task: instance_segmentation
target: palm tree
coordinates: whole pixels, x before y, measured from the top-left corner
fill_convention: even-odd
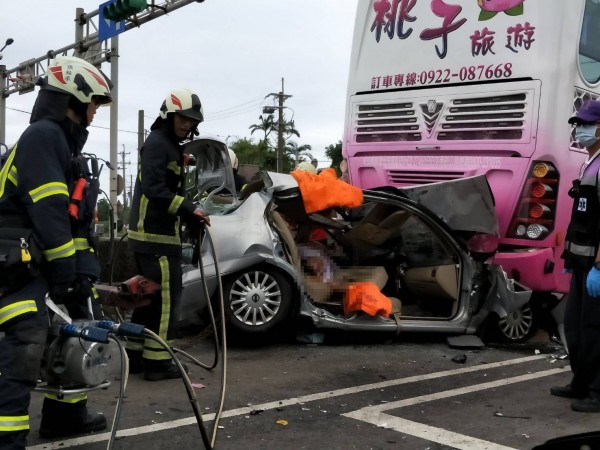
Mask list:
[[[284,121],[283,126],[283,131],[284,141],[288,141],[293,135],[300,137],[300,135],[299,131],[295,129],[295,124],[293,120],[292,120],[288,122]],[[274,124],[274,126],[277,130],[278,127],[278,122]]]
[[[310,152],[312,148],[311,145],[306,144],[300,146],[294,141],[290,141],[286,143],[284,151],[287,155],[291,155],[294,160],[296,166],[300,161],[301,157],[308,157],[311,162],[314,158]]]
[[[256,131],[262,131],[264,134],[264,138],[263,142],[267,145],[269,136],[271,132],[277,129],[275,124],[273,115],[271,114],[265,116],[263,115],[259,116],[260,123],[249,126],[252,135]]]

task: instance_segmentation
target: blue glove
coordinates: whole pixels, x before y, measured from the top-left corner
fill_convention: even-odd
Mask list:
[[[593,267],[590,271],[587,276],[586,285],[588,292],[591,297],[600,297],[600,270]]]

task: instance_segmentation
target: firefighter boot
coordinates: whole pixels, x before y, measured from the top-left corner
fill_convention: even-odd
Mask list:
[[[144,379],[148,381],[158,381],[168,379],[182,378],[182,375],[178,367],[171,359],[167,360],[155,360],[143,359],[144,367]],[[186,365],[182,364],[183,367],[186,373],[190,373]]]
[[[129,374],[138,374],[144,372],[143,360],[142,356],[144,352],[137,350],[125,349],[129,359]]]
[[[46,398],[45,397],[42,410],[42,416],[39,433],[41,438],[49,439],[62,437],[105,430],[107,426],[106,418],[100,414],[93,415],[89,414],[86,406],[87,400],[83,400],[75,403],[68,403]]]

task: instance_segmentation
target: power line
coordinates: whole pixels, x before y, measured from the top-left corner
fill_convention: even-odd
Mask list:
[[[244,110],[240,111],[239,112],[226,115],[218,116],[216,117],[210,116],[206,119],[207,123],[209,121],[213,121],[225,119],[241,115],[247,114],[251,112],[256,111],[258,105],[254,105]]]
[[[31,115],[31,112],[22,110],[15,108],[10,107],[6,107],[6,110],[7,109],[26,114]],[[110,130],[110,127],[108,127],[97,125],[89,125],[89,127]],[[138,134],[138,131],[124,130],[119,129],[116,131],[126,133]]]
[[[250,103],[257,103],[255,102],[263,103],[261,102],[265,100],[263,99],[265,98],[261,97],[260,98],[248,101],[232,107],[217,111],[213,112],[213,115],[216,115],[220,113],[234,109],[236,109],[244,105],[246,105]]]

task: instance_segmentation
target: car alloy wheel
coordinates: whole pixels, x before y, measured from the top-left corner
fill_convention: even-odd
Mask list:
[[[229,280],[225,291],[228,302],[227,312],[232,326],[240,331],[248,333],[260,333],[268,331],[276,327],[287,319],[290,314],[292,303],[291,289],[286,278],[272,269],[262,267],[247,270],[237,274]]]
[[[526,305],[503,318],[498,320],[498,327],[503,339],[509,342],[522,342],[528,339],[531,335],[533,331],[534,319],[532,310],[529,304]]]

